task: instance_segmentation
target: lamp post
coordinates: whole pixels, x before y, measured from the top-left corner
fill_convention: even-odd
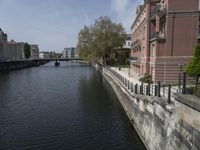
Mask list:
[[[180,92],[181,86],[182,75],[183,69],[183,64],[179,64],[179,90]]]

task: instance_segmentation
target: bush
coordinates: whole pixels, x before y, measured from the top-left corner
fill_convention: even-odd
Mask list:
[[[143,83],[149,83],[149,84],[153,83],[152,78],[152,76],[148,74],[145,74],[144,77],[140,78],[139,81]]]
[[[193,76],[197,76],[200,77],[200,45],[197,45],[196,48],[193,59],[192,60],[187,66],[186,69],[186,73]]]

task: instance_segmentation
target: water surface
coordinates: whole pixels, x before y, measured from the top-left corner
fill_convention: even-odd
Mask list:
[[[109,84],[102,78],[101,74],[91,67],[73,62],[62,62],[60,67],[55,68],[53,63],[38,67],[20,70],[4,73],[0,73],[0,149],[3,150],[80,150],[118,150],[141,150],[145,149],[141,141],[132,126],[118,100]]]

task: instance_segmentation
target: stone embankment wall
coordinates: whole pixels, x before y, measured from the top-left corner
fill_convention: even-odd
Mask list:
[[[149,150],[200,150],[200,109],[197,107],[192,107],[188,105],[181,102],[181,97],[177,96],[176,97],[177,100],[173,101],[172,104],[168,104],[165,99],[160,98],[134,94],[129,91],[108,69],[101,67],[101,71],[103,75],[113,88],[117,96],[128,116],[144,143]]]
[[[47,61],[43,61],[39,60],[41,61],[35,60],[26,60],[22,61],[16,61],[4,62],[0,62],[0,71],[4,71],[13,70],[27,68],[37,66],[42,65],[47,63]]]

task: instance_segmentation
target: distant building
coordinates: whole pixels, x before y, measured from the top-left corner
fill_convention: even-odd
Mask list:
[[[122,48],[126,48],[131,49],[131,34],[126,34],[126,38],[125,43]]]
[[[6,51],[6,55],[7,61],[15,61],[24,59],[24,43],[20,42],[16,42],[13,40],[9,41],[7,44]]]
[[[6,60],[5,55],[5,49],[7,42],[7,34],[3,32],[3,31],[0,27],[0,61],[5,61]]]
[[[49,59],[51,57],[51,53],[49,52],[40,52],[39,54],[39,58],[42,59]]]
[[[7,34],[4,33],[0,27],[0,61],[16,61],[26,59],[24,53],[24,43],[22,42],[17,42],[13,40],[12,40],[8,42],[7,39]],[[30,45],[30,50],[31,54],[30,58],[32,59],[36,59],[39,58],[39,50],[38,45]]]
[[[115,59],[117,59],[117,62],[114,62],[120,64],[120,65],[124,65],[128,63],[130,51],[131,51],[131,34],[126,34],[125,37],[126,35],[125,44],[124,42],[123,46],[113,49],[115,50]]]
[[[30,47],[31,57],[29,58],[34,59],[38,59],[39,57],[39,49],[38,45],[30,45]]]
[[[63,58],[75,58],[75,55],[76,51],[75,53],[76,49],[73,47],[69,47],[71,48],[64,48],[63,54]]]

